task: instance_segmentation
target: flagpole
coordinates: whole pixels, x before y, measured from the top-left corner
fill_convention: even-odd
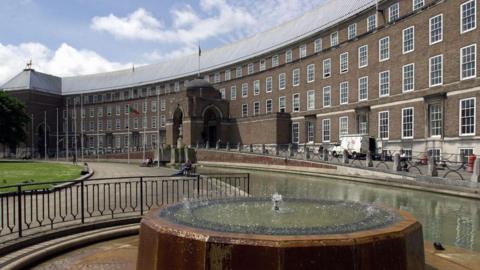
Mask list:
[[[143,116],[142,122],[143,128],[143,159],[141,160],[145,160],[145,156],[146,140],[146,122],[148,122],[144,120],[148,120],[146,118],[146,112],[143,112],[144,111],[142,107]],[[145,96],[144,107],[145,107],[147,100],[147,99]]]
[[[96,146],[97,150],[96,148],[97,158],[97,163],[99,160],[99,125],[98,112],[97,115],[97,129],[96,127],[97,133],[97,148]]]
[[[157,167],[160,167],[160,130],[159,132],[160,124],[160,107],[159,96],[160,92],[158,88],[157,91],[157,107],[156,105],[157,113],[157,126],[156,124],[157,132],[157,138],[156,142],[157,146]]]
[[[78,115],[76,109],[76,97],[72,100],[74,100],[74,110],[73,108],[74,114],[74,136],[75,154],[75,160],[76,160],[78,156],[77,147],[77,117]]]
[[[56,158],[57,162],[59,159],[59,155],[58,157],[59,151],[59,127],[58,112],[59,114],[58,110],[58,106],[56,109]]]
[[[68,99],[66,99],[66,139],[65,145],[66,143],[66,155],[65,160],[68,161],[69,155],[69,122],[68,120],[69,116]]]
[[[46,115],[46,109],[44,112],[44,159],[46,162],[47,158],[47,132]]]
[[[32,130],[31,135],[32,136],[31,141],[32,139],[31,152],[31,157],[33,161],[34,157],[34,116],[35,115],[31,114],[32,128],[31,126]]]
[[[130,104],[127,104],[128,108],[127,121],[127,154],[128,164],[130,164],[130,120],[129,122],[130,116]]]
[[[80,112],[81,118],[81,128],[80,126],[81,134],[81,158],[83,163],[84,161],[84,148],[83,150],[84,144],[84,138],[83,134],[84,128],[83,130],[84,124],[83,126],[84,119],[83,121],[84,116],[83,111],[83,94],[81,94],[80,97],[80,102],[81,108]]]
[[[200,60],[201,62],[200,58],[201,60],[201,49],[200,44],[199,42],[198,49],[199,49],[198,52],[198,78],[200,78],[200,69],[201,65],[199,64],[201,64]]]

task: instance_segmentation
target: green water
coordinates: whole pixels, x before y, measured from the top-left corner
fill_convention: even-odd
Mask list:
[[[422,224],[424,239],[430,241],[438,241],[446,245],[455,246],[480,252],[480,201],[438,194],[384,186],[359,183],[326,178],[303,176],[283,173],[261,172],[252,171],[250,175],[250,192],[255,196],[270,196],[276,192],[286,197],[355,201],[385,206],[408,211]],[[199,172],[221,172],[221,170],[201,168]],[[222,172],[240,172],[244,173],[249,171],[228,169]]]
[[[319,234],[347,233],[384,227],[394,223],[401,219],[396,213],[380,208],[355,202],[297,199],[287,199],[279,203],[278,211],[273,209],[273,204],[270,198],[257,198],[241,198],[234,200],[215,200],[187,203],[185,207],[173,206],[162,211],[161,216],[185,225],[213,230],[241,233],[284,235]]]

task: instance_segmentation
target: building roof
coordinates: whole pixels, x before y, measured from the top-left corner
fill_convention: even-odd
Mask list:
[[[225,46],[208,50],[202,52],[201,63],[201,72],[204,73],[258,56],[262,55],[308,37],[317,32],[329,28],[346,19],[375,5],[377,0],[331,0],[295,19],[280,25],[274,28],[239,41]],[[198,72],[198,56],[194,54],[159,63],[118,71],[61,78],[61,93],[66,94],[71,94],[103,91],[137,86],[182,78],[188,76],[192,76]]]
[[[1,88],[7,91],[22,90],[30,89],[54,94],[62,94],[62,78],[39,72],[32,69],[25,69],[0,87]]]

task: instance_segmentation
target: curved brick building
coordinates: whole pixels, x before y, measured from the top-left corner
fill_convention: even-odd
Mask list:
[[[192,55],[157,64],[113,72],[63,78],[27,69],[0,87],[23,100],[35,120],[29,129],[30,139],[16,153],[28,152],[32,145],[36,152],[43,153],[44,137],[46,132],[48,152],[53,153],[56,147],[57,107],[58,112],[60,151],[84,148],[86,152],[97,151],[119,153],[129,147],[134,151],[146,147],[151,150],[158,142],[175,145],[180,135],[186,145],[218,141],[247,144],[305,144],[335,143],[343,134],[367,134],[378,139],[383,149],[401,149],[416,152],[430,151],[432,155],[480,153],[477,110],[479,89],[477,44],[480,40],[477,0],[397,0],[377,1],[367,0],[332,0],[290,22],[230,45],[203,52],[201,59],[202,80],[197,80],[197,55]],[[47,133],[42,124],[46,113]]]

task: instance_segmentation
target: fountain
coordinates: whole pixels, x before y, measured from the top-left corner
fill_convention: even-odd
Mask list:
[[[241,198],[202,200],[185,202],[153,210],[144,217],[141,223],[139,253],[136,269],[316,269],[424,269],[424,256],[422,232],[421,226],[409,213],[357,202],[286,198],[276,193],[270,198]]]

